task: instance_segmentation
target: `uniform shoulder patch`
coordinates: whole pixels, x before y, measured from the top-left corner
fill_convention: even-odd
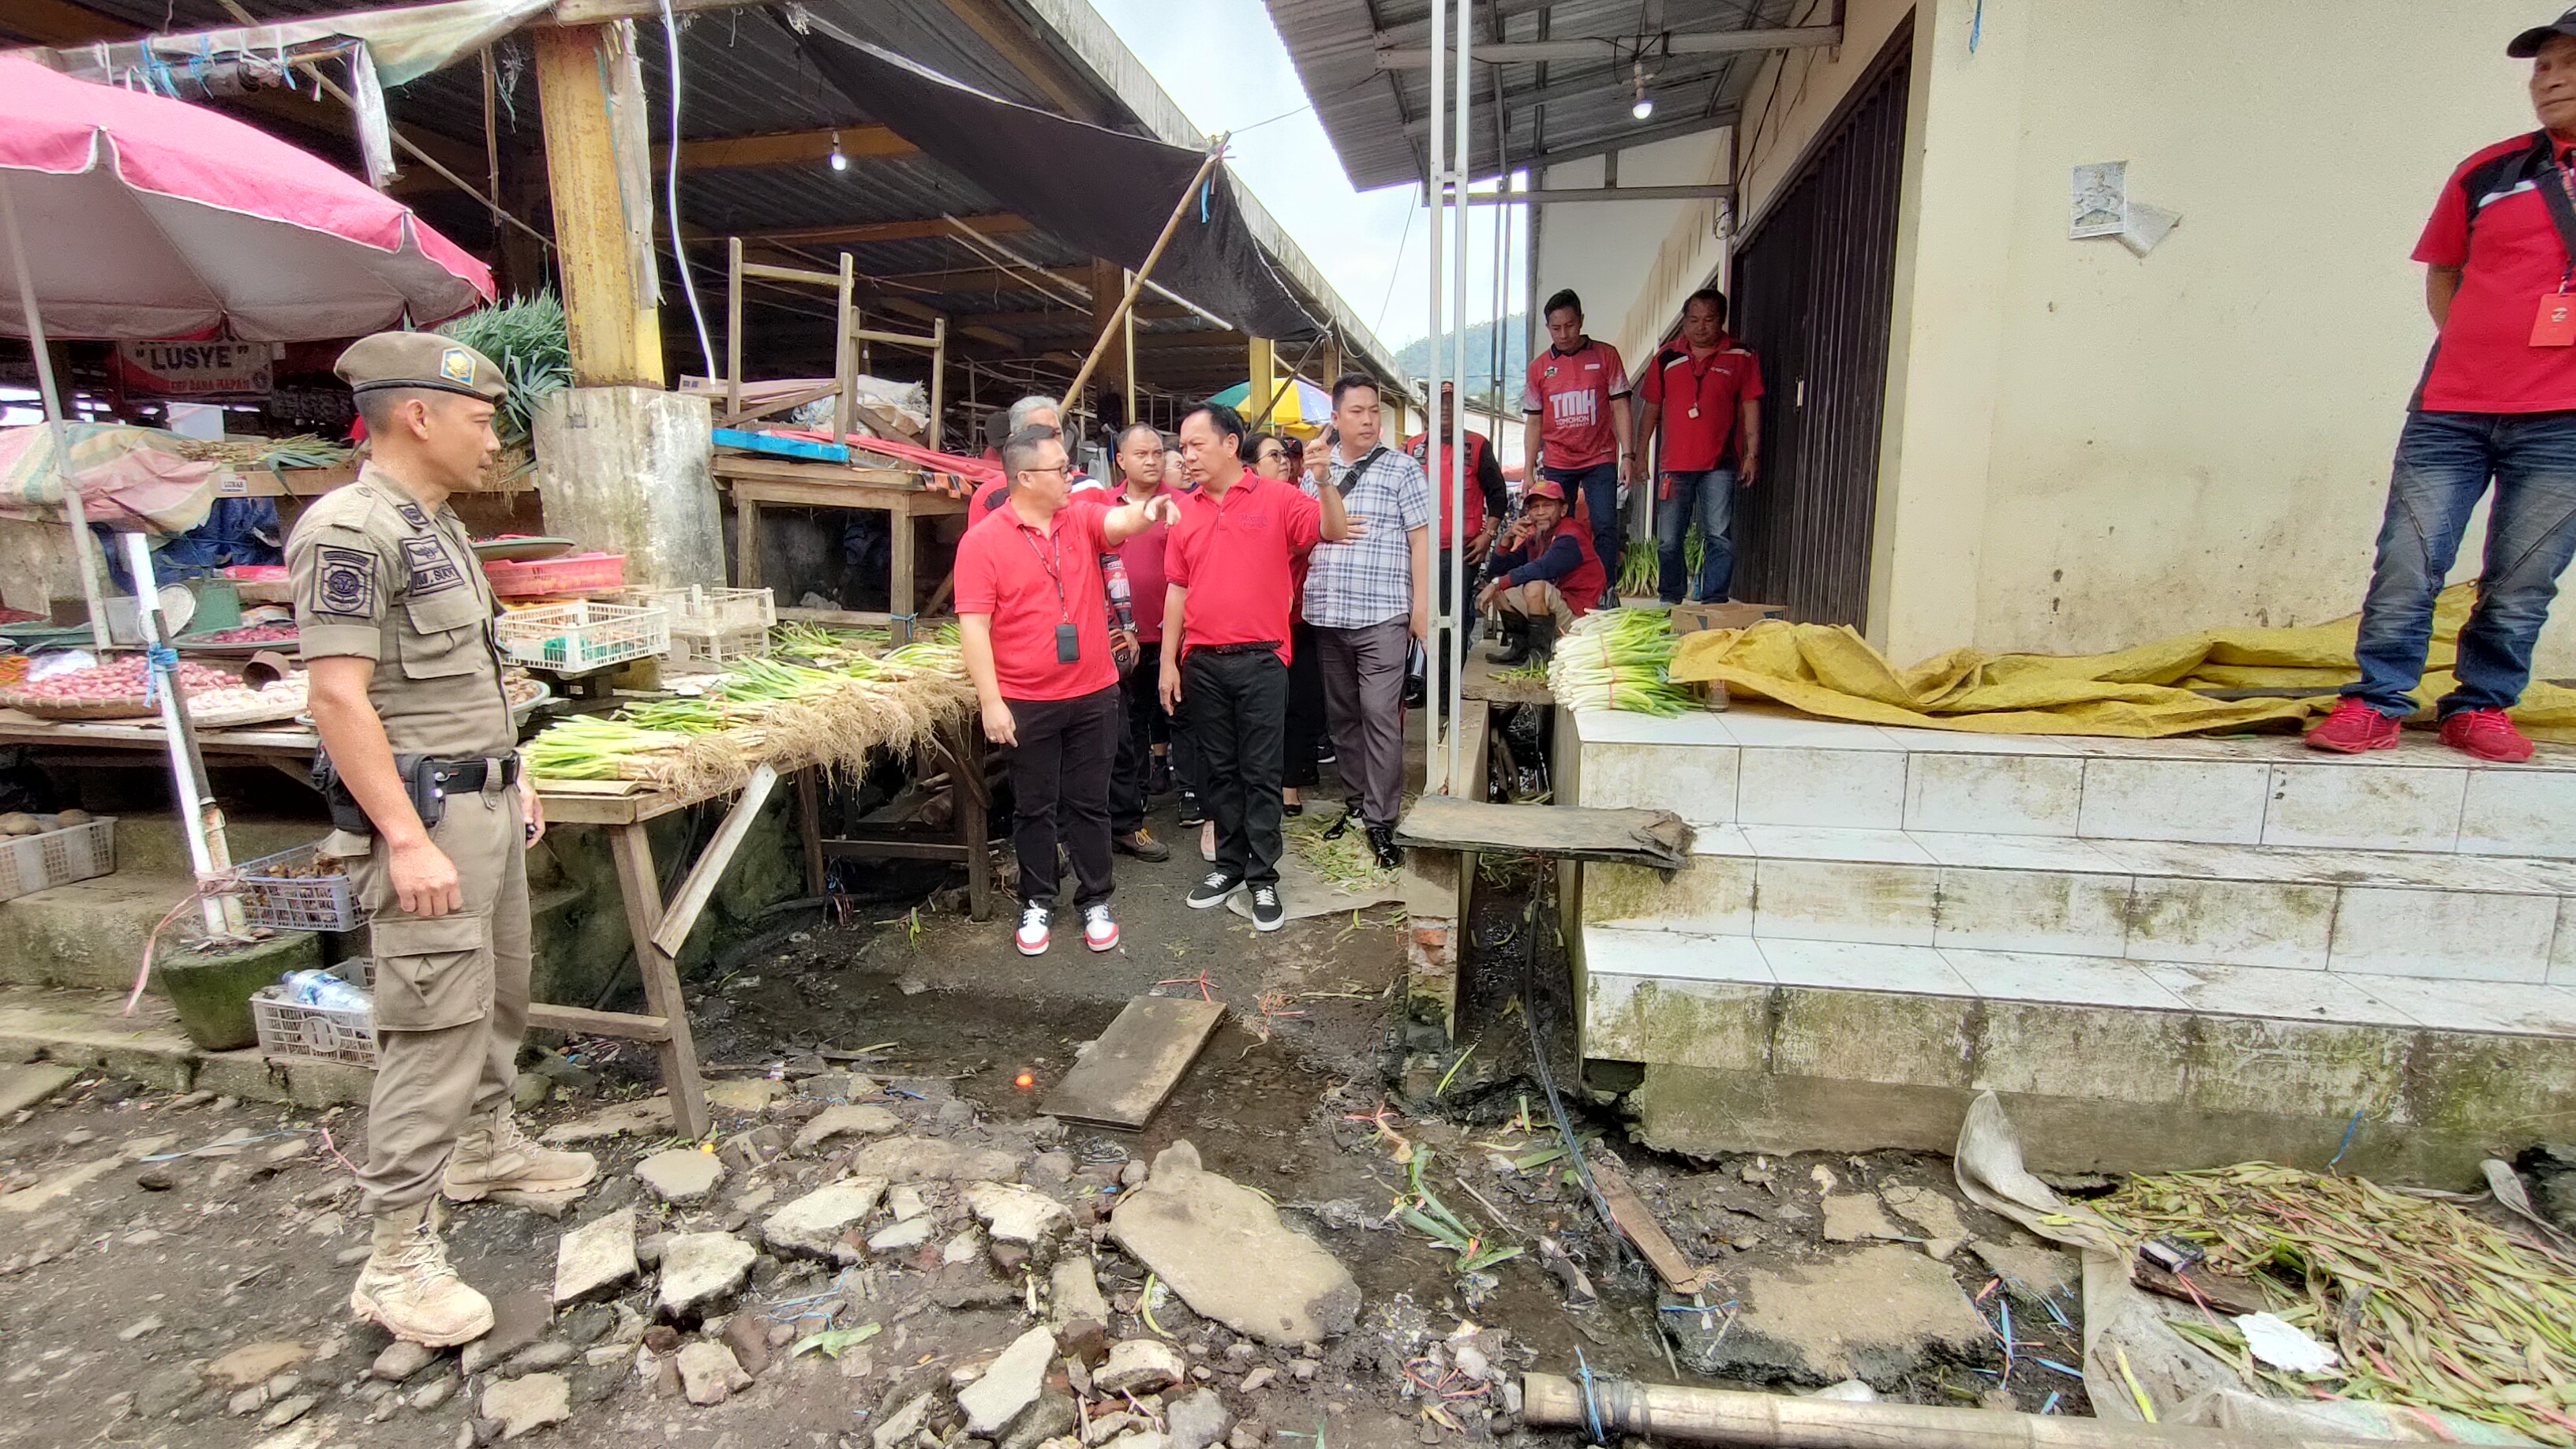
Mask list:
[[[408,524],[417,530],[429,527],[429,520],[423,510],[416,503],[404,502],[396,505],[399,516]]]
[[[411,537],[403,541],[403,552],[408,575],[407,592],[414,597],[438,593],[464,586],[466,580],[461,570],[449,556],[438,537]]]
[[[372,621],[377,617],[379,603],[376,576],[376,558],[363,550],[327,545],[317,547],[310,606],[315,614]]]

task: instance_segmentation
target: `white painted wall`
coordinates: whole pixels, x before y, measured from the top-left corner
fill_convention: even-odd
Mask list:
[[[1662,334],[1655,322],[1635,326],[1630,319],[1654,280],[1667,240],[1679,228],[1705,237],[1711,253],[1723,251],[1715,233],[1716,203],[1666,200],[1662,202],[1554,203],[1538,207],[1537,269],[1532,290],[1532,312],[1559,288],[1572,287],[1584,300],[1588,332],[1616,345],[1633,371]],[[1618,181],[1623,186],[1693,185],[1725,180],[1729,148],[1725,129],[1668,139],[1618,154]],[[1551,189],[1602,186],[1607,163],[1600,157],[1548,167],[1540,184]],[[1543,319],[1533,315],[1530,334],[1532,352],[1547,345]]]

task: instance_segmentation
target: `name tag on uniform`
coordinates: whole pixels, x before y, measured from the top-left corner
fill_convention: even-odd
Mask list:
[[[2563,347],[2576,346],[2576,293],[2559,292],[2542,295],[2530,339],[2530,345],[2536,347]]]

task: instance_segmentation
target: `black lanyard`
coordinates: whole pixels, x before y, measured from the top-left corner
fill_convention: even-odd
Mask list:
[[[1061,622],[1070,622],[1070,611],[1061,574],[1060,529],[1051,528],[1049,532],[1049,552],[1041,553],[1034,538],[1028,536],[1032,531],[1024,523],[1014,520],[1015,529],[1019,531],[1039,560],[1058,596]]]

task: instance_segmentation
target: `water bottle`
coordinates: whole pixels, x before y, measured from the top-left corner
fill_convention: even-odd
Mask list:
[[[330,1010],[365,1011],[371,1006],[365,992],[350,982],[323,970],[309,969],[287,973],[282,979],[291,1001]]]

